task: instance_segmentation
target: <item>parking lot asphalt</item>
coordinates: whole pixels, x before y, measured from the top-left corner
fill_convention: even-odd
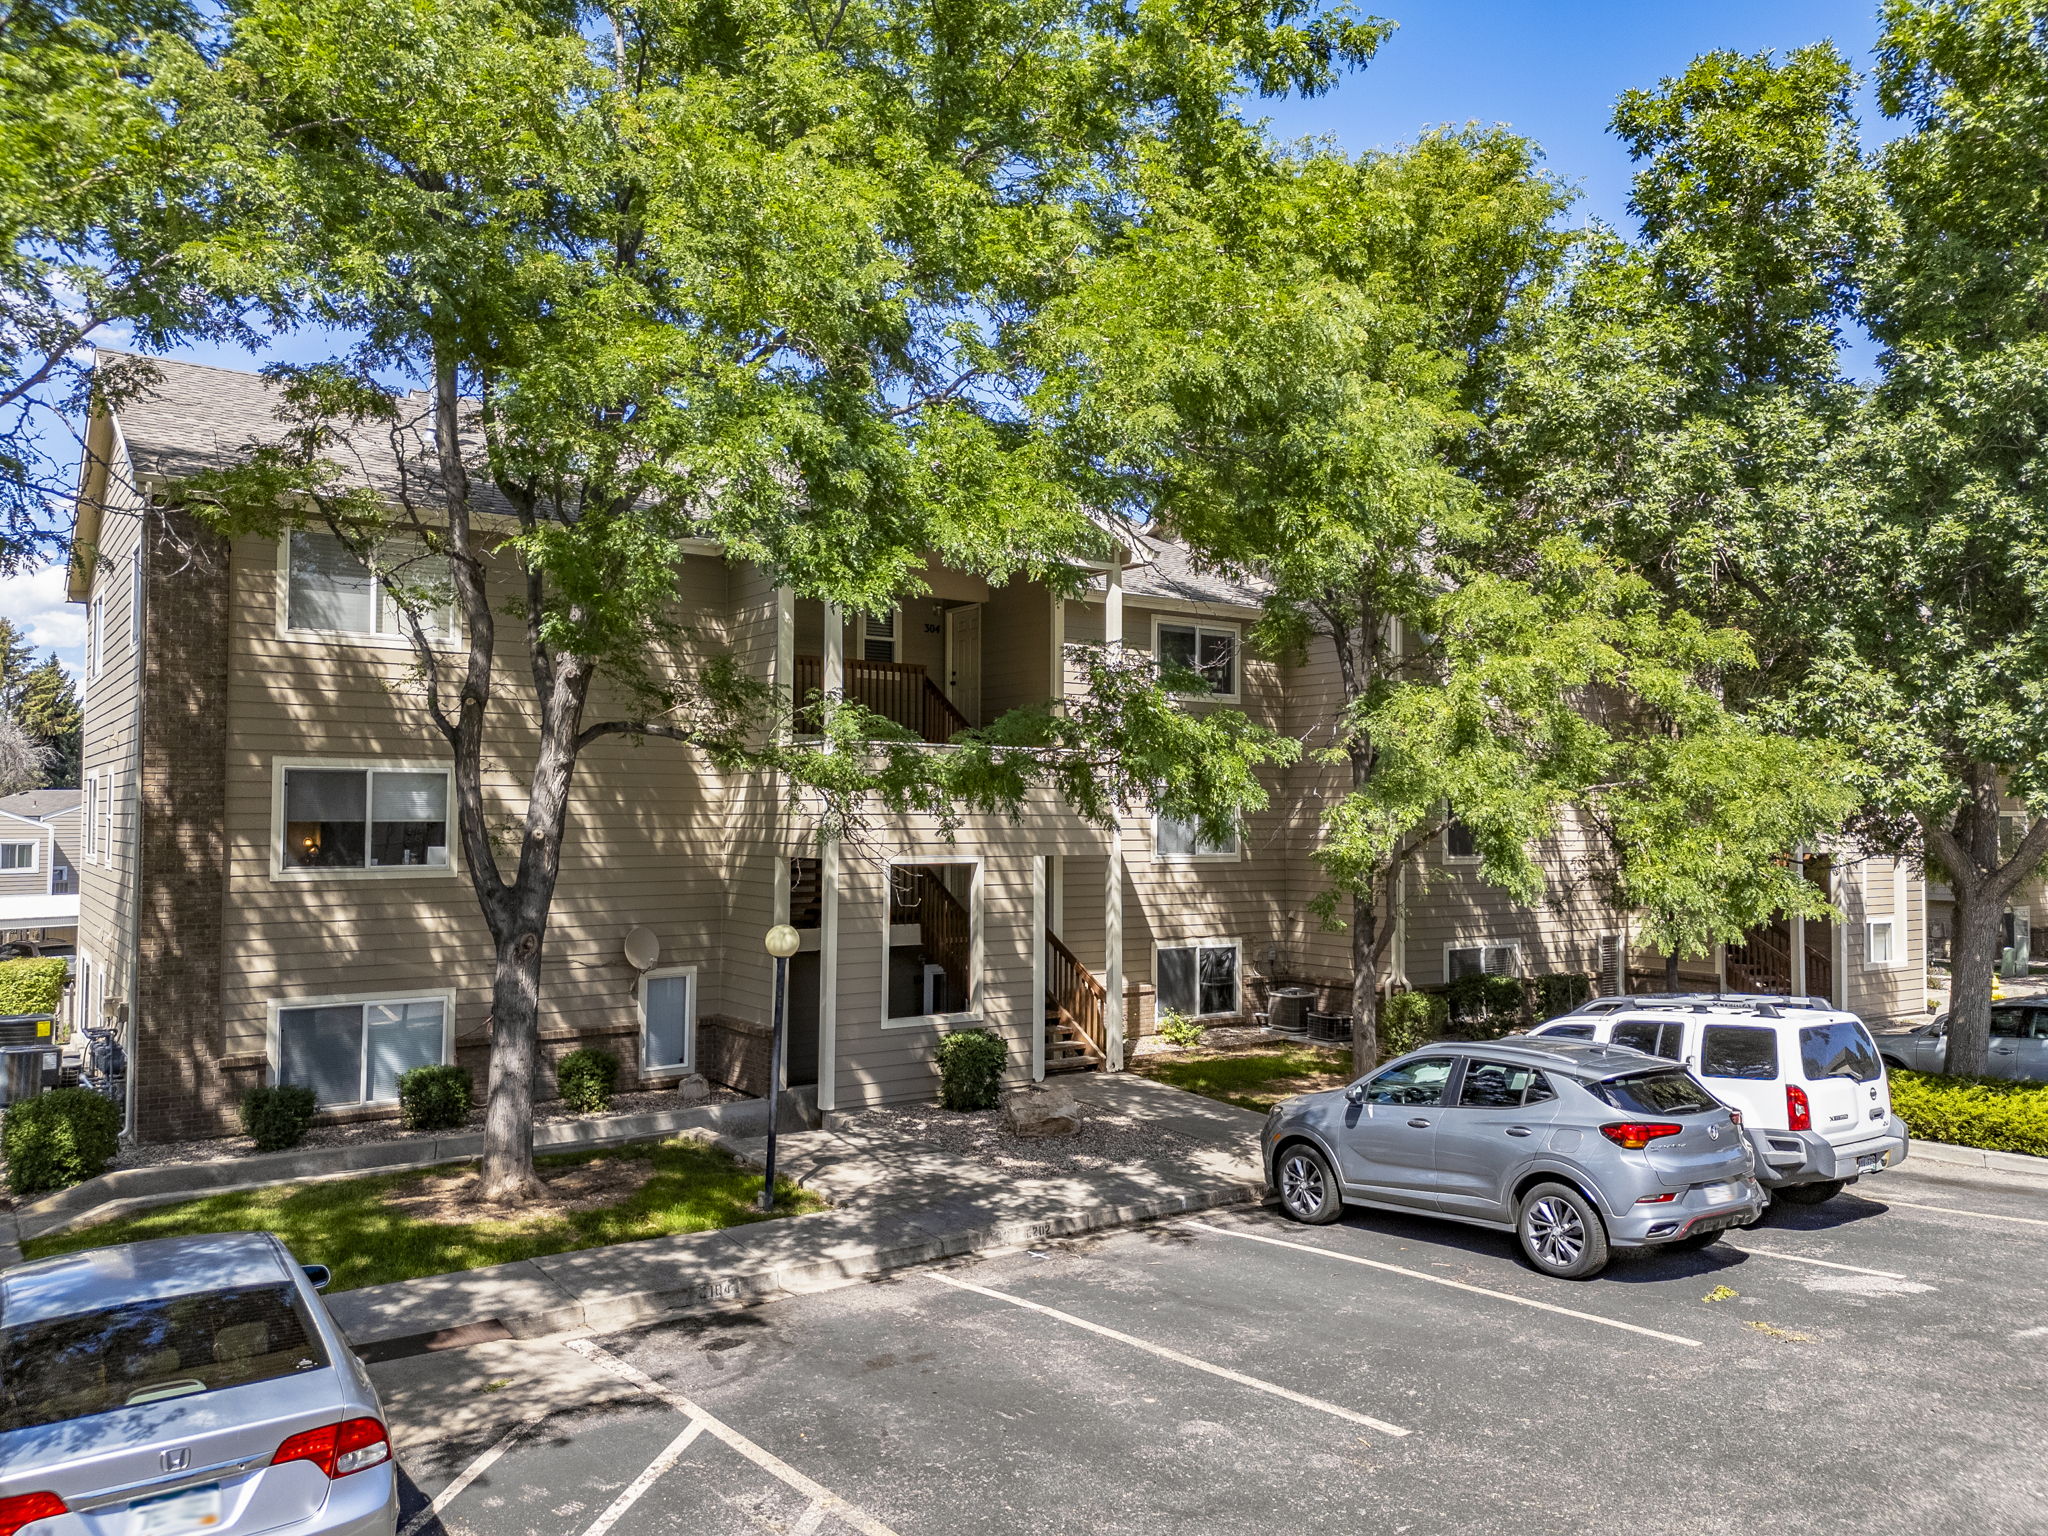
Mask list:
[[[1170,1222],[592,1338],[507,1341],[376,1365],[408,1483],[408,1536],[670,1536],[977,1533],[1575,1533],[1630,1523],[1691,1532],[2048,1533],[2048,1463],[2041,1440],[2048,1383],[2048,1196],[1904,1169],[1859,1184],[1822,1207],[1776,1207],[1765,1223],[1697,1254],[1627,1255],[1590,1283],[1551,1281],[1524,1266],[1507,1236],[1410,1217],[1354,1212],[1332,1228],[1299,1228],[1266,1209]]]

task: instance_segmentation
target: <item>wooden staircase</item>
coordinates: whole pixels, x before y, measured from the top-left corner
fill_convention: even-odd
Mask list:
[[[898,866],[893,870],[890,891],[890,918],[892,925],[915,923],[919,931],[919,945],[929,962],[941,968],[953,995],[964,1003],[971,996],[971,918],[965,906],[940,879],[914,866]]]
[[[843,696],[934,744],[948,743],[956,733],[969,728],[969,722],[922,666],[913,663],[881,662],[849,657],[844,660]],[[794,697],[799,731],[816,732],[820,727],[815,696],[823,687],[823,658],[801,654],[795,658]]]
[[[1106,990],[1057,936],[1048,932],[1045,1010],[1045,1068],[1047,1075],[1103,1069],[1107,1066]]]

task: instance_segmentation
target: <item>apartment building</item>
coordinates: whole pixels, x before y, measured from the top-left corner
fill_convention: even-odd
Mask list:
[[[94,637],[85,695],[85,805],[78,986],[84,1012],[126,1032],[134,1130],[146,1140],[226,1131],[239,1095],[263,1081],[306,1082],[330,1117],[391,1114],[398,1072],[431,1061],[482,1069],[489,1049],[489,945],[455,845],[447,755],[413,694],[413,659],[374,576],[323,532],[221,541],[198,530],[165,492],[170,482],[279,432],[267,384],[254,374],[163,362],[157,392],[92,420],[70,584]],[[542,1045],[548,1062],[581,1045],[615,1051],[628,1088],[764,1085],[772,980],[765,930],[787,920],[803,935],[792,969],[787,1080],[837,1110],[930,1097],[935,1042],[947,1028],[985,1024],[1010,1040],[1012,1077],[1123,1066],[1130,1044],[1168,1010],[1220,1021],[1258,1015],[1274,985],[1305,984],[1336,1011],[1349,1006],[1347,942],[1309,917],[1315,824],[1339,784],[1316,762],[1275,776],[1273,802],[1221,846],[1139,811],[1103,828],[1040,792],[1011,817],[969,818],[950,839],[928,820],[879,818],[857,845],[825,844],[767,775],[723,773],[677,743],[606,740],[584,752],[544,963]],[[1208,685],[1186,708],[1234,707],[1306,739],[1326,730],[1337,688],[1328,655],[1284,667],[1246,642],[1259,594],[1195,571],[1177,549],[1134,534],[1092,568],[1080,596],[931,566],[923,592],[884,615],[848,615],[776,588],[764,572],[707,544],[688,547],[676,572],[676,602],[693,640],[796,698],[843,691],[935,744],[1021,704],[1061,700],[1079,685],[1075,646],[1112,643],[1193,664]],[[1394,964],[1407,985],[1434,986],[1464,971],[1584,971],[1626,985],[1630,925],[1600,901],[1571,836],[1546,853],[1557,874],[1545,903],[1524,909],[1479,883],[1454,828],[1404,895]],[[528,743],[509,735],[488,745],[486,793],[493,821],[517,812]],[[1913,990],[1854,959],[1832,981],[1840,995],[1889,1017]],[[1921,928],[1902,920],[1896,952],[1917,967]],[[364,474],[383,485],[396,469],[364,443]],[[520,656],[507,647],[503,694],[517,697]]]
[[[81,793],[77,788],[48,788],[0,796],[0,956],[62,956],[72,953],[79,906],[77,863],[82,820]]]

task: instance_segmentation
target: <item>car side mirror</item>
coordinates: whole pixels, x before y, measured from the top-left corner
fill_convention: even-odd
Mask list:
[[[1355,1083],[1346,1089],[1345,1096],[1347,1102],[1353,1105],[1361,1105],[1365,1102],[1366,1092],[1364,1083]]]
[[[331,1284],[332,1276],[330,1267],[320,1264],[308,1264],[301,1267],[316,1291],[324,1291]]]

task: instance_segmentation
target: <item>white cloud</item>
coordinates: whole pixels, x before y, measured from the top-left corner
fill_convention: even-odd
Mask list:
[[[65,568],[53,564],[33,572],[0,579],[0,616],[12,622],[40,652],[54,650],[63,666],[76,678],[82,674],[86,618],[83,606],[68,602],[65,596]]]

